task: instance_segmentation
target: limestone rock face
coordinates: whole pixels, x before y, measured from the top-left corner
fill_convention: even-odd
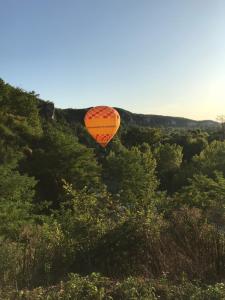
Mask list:
[[[185,118],[158,115],[144,114],[139,114],[133,113],[123,109],[114,107],[119,112],[121,119],[121,123],[125,125],[133,125],[150,127],[179,128],[189,128],[187,129],[202,128],[216,127],[219,125],[218,122],[212,121],[211,120],[197,121]],[[53,120],[56,119],[63,119],[67,122],[72,124],[76,123],[84,125],[84,117],[86,113],[90,108],[78,109],[74,109],[70,108],[66,109],[61,109],[55,108],[53,102],[40,100],[39,105],[40,113],[42,117]]]

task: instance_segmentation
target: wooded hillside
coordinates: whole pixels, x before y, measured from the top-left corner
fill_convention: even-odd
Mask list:
[[[123,121],[119,132],[106,149],[100,148],[88,134],[78,116],[73,123],[70,118],[72,111],[55,109],[52,103],[41,101],[35,92],[27,92],[11,86],[0,79],[0,299],[7,299],[134,299],[224,299],[225,295],[225,145],[223,127],[196,128],[175,128],[149,125]],[[128,113],[120,111],[122,119]]]

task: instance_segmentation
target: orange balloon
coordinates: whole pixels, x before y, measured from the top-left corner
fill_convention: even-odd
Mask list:
[[[86,114],[84,119],[85,125],[89,133],[96,141],[98,143],[103,147],[105,147],[113,137],[116,133],[120,125],[120,116],[119,114],[114,108],[106,106],[97,106],[97,107],[90,108]]]

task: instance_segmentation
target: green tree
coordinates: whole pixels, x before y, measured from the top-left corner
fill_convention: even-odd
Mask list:
[[[133,207],[137,205],[146,205],[150,200],[158,184],[155,174],[156,163],[150,150],[146,152],[142,152],[136,147],[132,147],[131,150],[124,149],[121,151],[116,153],[112,151],[106,158],[106,163],[104,167],[103,177],[106,184],[110,193],[119,196],[120,200],[123,204],[128,206]]]
[[[221,127],[221,136],[222,140],[225,140],[225,115],[220,115],[218,116],[217,117],[217,121],[220,123]]]
[[[213,175],[213,179],[205,175],[201,174],[194,175],[192,179],[189,180],[189,185],[182,188],[180,192],[177,193],[175,197],[176,201],[180,205],[184,205],[192,207],[196,207],[201,209],[205,212],[209,219],[211,221],[218,225],[223,227],[225,223],[225,179],[221,173],[215,172]]]
[[[155,149],[154,153],[156,160],[157,164],[157,168],[156,168],[160,181],[161,185],[161,189],[169,191],[173,191],[172,180],[173,180],[173,176],[179,171],[182,161],[183,155],[181,146],[175,144],[171,145],[167,143],[165,144],[161,144]]]
[[[162,130],[158,128],[152,128],[136,126],[131,126],[122,131],[121,138],[123,144],[128,147],[136,146],[140,145],[144,143],[148,143],[149,145],[153,145],[158,143],[161,139],[162,141],[163,134]]]
[[[90,189],[98,188],[101,185],[100,174],[101,169],[96,160],[92,150],[78,143],[77,139],[71,133],[63,131],[52,126],[48,125],[46,129],[43,137],[40,141],[41,148],[35,149],[27,167],[30,174],[36,177],[39,181],[38,188],[42,199],[50,200],[56,203],[60,200],[60,195],[63,195],[62,180],[63,179],[72,184],[74,188],[79,189],[86,187]]]
[[[189,162],[195,155],[199,155],[202,150],[203,150],[207,147],[208,143],[208,133],[197,129],[198,130],[180,131],[176,131],[171,133],[167,140],[170,144],[175,144],[173,143],[180,145],[183,149],[184,160],[185,160]]]
[[[26,175],[22,175],[13,167],[9,165],[1,165],[0,168],[0,235],[7,237],[11,237],[15,238],[19,231],[21,226],[32,221],[32,214],[33,206],[32,202],[34,195],[34,190],[36,183],[35,179]]]
[[[225,177],[225,142],[218,141],[214,141],[209,145],[197,156],[195,156],[193,160],[195,164],[196,172],[196,173],[200,171],[201,172],[206,175],[210,175],[209,176],[213,175],[214,171],[218,171],[222,172]]]
[[[0,80],[0,87],[1,87],[0,91],[1,109],[5,115],[5,120],[8,125],[18,130],[18,127],[20,127],[21,133],[36,136],[40,136],[42,132],[41,125],[38,108],[38,101],[36,96],[33,92],[29,93],[22,90],[23,89],[15,88],[11,87]]]

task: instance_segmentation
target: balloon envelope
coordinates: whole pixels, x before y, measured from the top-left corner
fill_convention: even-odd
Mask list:
[[[96,141],[98,143],[103,147],[105,147],[113,137],[116,133],[120,125],[120,116],[119,114],[114,108],[106,106],[97,106],[97,107],[90,108],[86,114],[84,119],[85,125],[89,133]]]

